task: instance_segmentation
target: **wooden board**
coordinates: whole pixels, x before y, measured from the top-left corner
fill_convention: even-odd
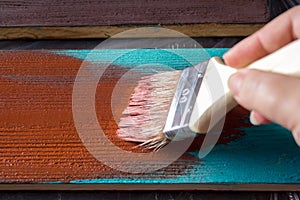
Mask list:
[[[106,1],[92,0],[84,2],[75,0],[46,0],[42,1],[32,0],[28,1],[22,0],[7,0],[0,2],[0,26],[10,27],[29,26],[68,26],[111,25],[148,24],[181,24],[204,23],[265,23],[269,18],[269,14],[267,6],[267,0],[254,0],[250,1],[236,0],[226,0],[228,1],[218,0],[213,1],[207,0],[202,1],[160,0],[156,1],[136,0],[127,1],[117,0]]]
[[[74,0],[70,0],[54,1],[50,0],[42,1],[32,0],[28,1],[20,0],[9,0],[0,2],[0,39],[66,39],[89,38],[106,38],[129,29],[147,26],[156,26],[173,29],[186,34],[191,37],[216,36],[246,36],[256,31],[260,26],[268,21],[270,14],[268,9],[267,0],[257,0],[249,1],[235,0],[223,1],[219,0],[215,1],[198,1],[196,0],[184,2],[180,0],[168,0],[148,1],[144,0],[124,1],[117,0],[107,1],[103,1],[93,0],[85,2]]]
[[[239,106],[227,115],[224,130],[218,143],[210,154],[201,160],[197,155],[204,137],[197,137],[186,152],[168,166],[149,173],[134,173],[122,172],[108,166],[93,155],[79,133],[74,116],[74,101],[72,97],[77,73],[82,66],[82,61],[89,66],[100,68],[111,62],[97,84],[96,93],[93,98],[95,102],[95,112],[98,123],[106,136],[114,145],[127,152],[134,152],[141,157],[148,152],[141,149],[132,149],[136,144],[120,140],[116,136],[118,117],[126,106],[130,94],[136,83],[136,77],[148,73],[150,68],[135,68],[149,63],[155,69],[156,65],[173,67],[179,69],[199,62],[208,56],[220,56],[228,49],[206,49],[205,54],[198,49],[138,49],[122,50],[114,49],[94,51],[84,50],[37,51],[0,51],[0,176],[0,189],[26,189],[115,190],[231,190],[299,190],[300,174],[298,167],[300,163],[300,150],[295,143],[289,131],[277,125],[273,124],[256,127],[251,126],[248,121],[248,112]],[[93,147],[106,154],[112,164],[122,165],[120,155],[117,150],[112,150],[104,145],[105,141],[99,140],[92,143]],[[83,91],[78,108],[84,111],[87,107],[83,100],[86,95]],[[95,130],[88,122],[83,126],[84,130]],[[131,164],[138,169],[142,167],[139,162]],[[185,59],[179,56],[181,54],[186,55]]]

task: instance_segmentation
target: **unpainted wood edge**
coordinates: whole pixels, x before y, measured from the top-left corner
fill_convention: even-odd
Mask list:
[[[300,191],[300,184],[0,184],[0,190],[8,190],[12,191],[19,190],[57,190],[80,191],[96,190],[99,191]]]
[[[108,38],[113,36],[121,32],[136,28],[145,27],[148,26],[76,26],[72,27],[0,27],[0,40],[25,39],[77,39],[100,38]],[[161,27],[171,29],[182,33],[188,36],[193,37],[216,37],[239,36],[247,36],[251,34],[261,28],[265,24],[217,24],[214,23],[210,24],[192,24],[176,25],[172,25],[150,26],[153,27]],[[154,33],[156,34],[150,33],[145,35],[144,38],[155,37],[172,37],[172,35],[165,36],[158,31]],[[135,38],[135,35],[125,36],[123,37],[130,38]]]

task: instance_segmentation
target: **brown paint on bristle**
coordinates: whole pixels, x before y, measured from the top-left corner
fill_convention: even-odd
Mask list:
[[[145,146],[151,149],[159,148],[163,146],[167,143],[167,139],[162,131],[164,126],[170,105],[176,89],[177,83],[182,71],[170,71],[142,77],[130,98],[128,106],[123,113],[124,116],[120,119],[119,126],[117,133],[120,138],[127,141],[140,142]]]

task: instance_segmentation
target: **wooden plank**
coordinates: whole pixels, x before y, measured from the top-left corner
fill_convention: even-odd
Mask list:
[[[254,0],[250,1],[236,0],[229,0],[225,1],[221,0],[210,1],[210,0],[199,1],[195,0],[191,1],[171,0],[146,1],[134,0],[129,1],[115,0],[107,1],[91,0],[83,3],[77,0],[48,0],[42,1],[32,0],[28,1],[22,0],[7,0],[0,2],[0,26],[8,27],[13,26],[76,26],[121,25],[144,24],[180,24],[203,23],[265,23],[269,18],[269,13],[267,7],[267,0]]]
[[[130,94],[135,85],[137,76],[143,75],[146,71],[133,69],[138,66],[150,63],[155,68],[154,63],[183,68],[187,66],[186,60],[177,55],[181,52],[186,54],[193,64],[201,61],[201,51],[197,49],[159,50],[160,49],[120,50],[113,49],[96,51],[82,50],[54,51],[0,51],[0,184],[0,189],[29,189],[108,190],[112,189],[125,190],[179,190],[279,190],[286,191],[299,189],[300,173],[298,169],[300,162],[300,150],[295,143],[289,131],[274,124],[257,127],[252,127],[247,120],[248,112],[239,106],[227,115],[224,130],[218,143],[207,157],[199,159],[197,154],[204,137],[197,138],[185,153],[170,165],[149,173],[135,173],[122,172],[110,167],[95,156],[81,139],[80,135],[75,126],[72,104],[72,98],[75,78],[84,58],[88,66],[100,68],[112,58],[112,64],[105,71],[97,85],[96,94],[93,98],[96,103],[95,111],[99,124],[107,138],[116,146],[128,152],[135,152],[137,156],[145,157],[147,152],[133,148],[135,144],[122,141],[116,137],[116,133],[118,117],[126,106]],[[110,162],[117,165],[122,165],[120,156],[116,150],[111,151],[109,147],[100,145],[106,144],[104,140],[98,140],[93,143],[93,148],[98,148],[108,156]],[[207,49],[207,54],[221,56],[227,49]],[[84,103],[85,93],[82,93],[79,108],[84,111],[88,106]],[[83,125],[85,130],[95,129],[88,123]],[[143,167],[139,163],[131,162],[137,170]],[[90,89],[88,84],[86,90]]]
[[[116,184],[0,184],[0,191],[4,190],[7,191],[16,191],[14,190],[23,191],[33,190],[36,191],[42,190],[53,191],[51,190],[60,191],[122,191],[187,191],[185,192],[192,191],[190,192],[197,191],[254,191],[259,192],[266,191],[283,192],[300,191],[299,184],[136,184],[132,185]]]
[[[82,27],[77,26],[73,27],[0,27],[0,40],[15,39],[73,39],[96,38],[108,38],[118,33],[132,29],[137,28],[144,27],[142,26],[94,26]],[[215,37],[238,36],[247,36],[253,33],[259,29],[264,25],[262,24],[191,24],[187,25],[167,25],[157,26],[160,27],[165,28],[177,31],[191,37]],[[173,37],[170,34],[164,35],[159,31],[155,32],[152,32],[144,36],[149,38],[156,37]],[[131,35],[127,37],[135,38],[135,35]]]

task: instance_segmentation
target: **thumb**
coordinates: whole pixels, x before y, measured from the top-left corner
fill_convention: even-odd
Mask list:
[[[260,71],[259,70],[241,69],[229,79],[229,86],[233,93],[234,97],[239,104],[249,110],[253,110],[267,119],[275,122],[291,130],[298,145],[300,146],[300,79],[295,77],[288,76],[275,73]]]

